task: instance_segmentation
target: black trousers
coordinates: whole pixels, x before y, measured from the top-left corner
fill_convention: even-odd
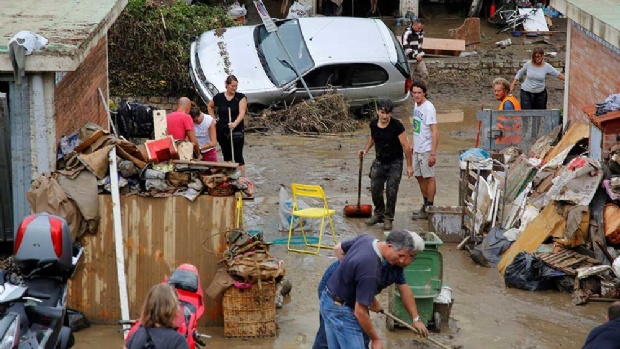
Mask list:
[[[538,109],[543,110],[547,109],[547,91],[545,88],[542,92],[538,93],[534,93],[522,90],[521,89],[520,96],[520,102],[522,110],[527,110]]]
[[[230,134],[229,130],[228,132],[216,130],[217,140],[221,148],[224,161],[231,161],[233,160],[231,148]],[[234,161],[240,165],[245,165],[245,162],[243,156],[244,136],[244,132],[233,132],[233,137],[234,157]]]
[[[374,215],[388,220],[393,221],[394,217],[398,191],[403,169],[403,158],[389,162],[381,162],[376,159],[372,166],[370,174],[371,182],[371,193],[374,206]]]

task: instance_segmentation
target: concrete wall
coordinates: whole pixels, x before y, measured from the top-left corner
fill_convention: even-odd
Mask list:
[[[108,122],[106,112],[101,100],[98,90],[99,87],[107,98],[108,91],[107,68],[108,61],[107,51],[107,36],[103,36],[76,71],[69,72],[57,83],[55,91],[55,103],[54,107],[56,124],[56,144],[63,135],[68,135],[78,130],[88,121],[96,123],[107,129]]]
[[[617,73],[620,69],[620,49],[615,47],[595,36],[591,32],[572,21],[568,25],[572,25],[570,38],[571,42],[570,61],[568,91],[568,120],[588,123],[588,117],[582,110],[585,106],[604,101],[609,95],[620,92],[620,77]],[[605,139],[612,138],[607,135]]]

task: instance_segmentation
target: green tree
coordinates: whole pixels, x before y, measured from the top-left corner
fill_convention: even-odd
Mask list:
[[[129,0],[128,5],[112,27],[109,34],[109,71],[111,96],[167,96],[172,97],[181,96],[196,97],[194,88],[188,73],[189,53],[192,38],[196,37],[208,30],[236,25],[234,21],[227,16],[225,7],[220,6],[198,5],[190,5],[178,0],[172,5],[149,6],[146,0]]]

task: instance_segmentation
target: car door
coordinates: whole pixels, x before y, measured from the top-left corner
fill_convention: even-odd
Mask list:
[[[373,100],[391,97],[389,91],[384,91],[384,86],[389,78],[387,71],[382,67],[376,64],[370,63],[357,63],[352,65],[349,75],[344,87],[345,93],[352,106],[361,106],[367,104]]]
[[[304,80],[314,98],[315,97],[323,94],[327,91],[333,89],[346,96],[345,89],[343,89],[350,68],[350,64],[335,64],[317,67],[304,75]],[[298,79],[296,83],[296,98],[305,99],[309,98],[308,94],[300,79]]]

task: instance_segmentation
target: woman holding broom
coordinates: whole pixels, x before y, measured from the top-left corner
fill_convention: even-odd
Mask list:
[[[230,161],[238,163],[241,176],[245,178],[245,162],[243,157],[244,135],[244,118],[247,111],[247,98],[243,93],[237,92],[238,82],[237,78],[233,75],[229,75],[225,82],[225,92],[221,92],[215,95],[212,100],[208,103],[208,114],[212,117],[216,119],[216,129],[217,141],[221,148],[224,161]]]

